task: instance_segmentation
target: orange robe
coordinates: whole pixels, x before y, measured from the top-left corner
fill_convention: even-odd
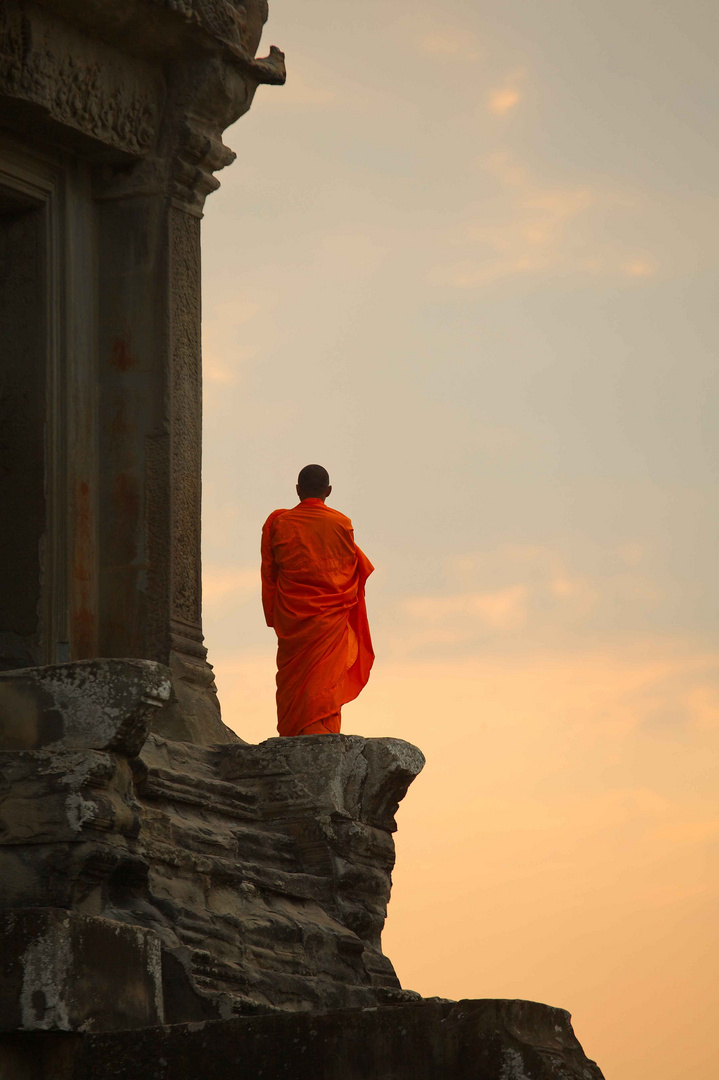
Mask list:
[[[262,601],[267,624],[275,629],[278,640],[277,665],[277,710],[279,735],[290,736],[320,732],[339,733],[341,705],[356,698],[367,682],[374,658],[365,604],[364,587],[373,566],[355,543],[351,520],[316,498],[307,498],[291,510],[274,510],[264,525],[262,535]]]

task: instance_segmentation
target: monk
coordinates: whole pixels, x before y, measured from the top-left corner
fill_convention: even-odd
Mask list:
[[[355,543],[351,520],[325,503],[332,490],[327,470],[315,463],[300,470],[296,491],[301,502],[292,509],[276,509],[265,522],[262,533],[262,600],[267,625],[274,628],[278,638],[276,694],[279,735],[286,736],[340,733],[341,705],[356,698],[368,680],[374,658],[365,604],[365,583],[374,568]]]

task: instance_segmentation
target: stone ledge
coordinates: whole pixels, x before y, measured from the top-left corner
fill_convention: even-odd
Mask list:
[[[114,750],[48,748],[0,753],[0,786],[7,792],[0,808],[0,910],[52,907],[154,929],[163,944],[163,964],[176,973],[166,978],[165,1017],[171,1023],[220,1018],[254,1009],[308,1010],[383,1005],[409,1000],[381,946],[395,856],[392,834],[397,803],[425,761],[418,749],[398,740],[326,735],[271,740],[259,746],[200,746],[167,740],[151,733],[133,761]]]
[[[601,1071],[584,1053],[572,1030],[568,1012],[529,1001],[484,999],[455,1002],[432,1000],[406,1005],[297,1014],[273,1014],[222,1021],[152,1028],[139,1032],[67,1037],[16,1037],[0,1042],[0,1077],[4,1055],[24,1080],[172,1080],[194,1080],[211,1074],[213,1080],[371,1080],[603,1080]],[[29,1071],[41,1056],[45,1058],[43,1071]]]
[[[5,671],[0,672],[0,752],[13,752],[43,749],[60,750],[110,750],[132,757],[138,754],[147,737],[152,716],[169,701],[172,689],[170,671],[161,664],[146,660],[98,659],[40,667]]]
[[[282,774],[296,778],[314,807],[325,816],[351,818],[392,832],[396,831],[394,816],[411,783],[424,767],[425,759],[421,751],[412,744],[393,738],[368,738],[352,735],[311,735],[292,738],[271,738],[258,745],[234,745],[224,749],[219,772],[224,780],[239,781],[257,775],[272,776]],[[273,813],[283,817],[287,810],[279,805]]]

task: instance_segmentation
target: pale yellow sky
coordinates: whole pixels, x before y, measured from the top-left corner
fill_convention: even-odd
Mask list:
[[[606,0],[409,3],[273,0],[266,38],[287,51],[288,86],[260,89],[251,112],[225,137],[239,158],[207,205],[204,227],[205,481],[204,550],[205,629],[226,719],[246,740],[259,741],[274,734],[273,637],[262,622],[257,568],[260,524],[275,506],[292,505],[295,475],[306,462],[321,461],[333,474],[333,504],[352,516],[359,542],[378,568],[367,587],[377,662],[367,689],[344,713],[343,731],[406,738],[422,747],[429,762],[400,809],[395,885],[384,941],[403,983],[427,995],[528,997],[567,1007],[586,1050],[612,1080],[714,1080],[719,822],[715,779],[719,734],[719,634],[717,627],[717,184],[719,157],[715,130],[717,8],[696,0]]]

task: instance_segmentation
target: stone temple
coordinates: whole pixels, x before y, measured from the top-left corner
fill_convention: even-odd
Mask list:
[[[417,748],[393,738],[313,736],[248,745],[223,724],[201,626],[200,520],[201,466],[200,226],[206,196],[219,186],[214,174],[235,158],[222,139],[224,129],[249,109],[258,86],[285,82],[284,56],[276,47],[256,58],[268,5],[262,0],[4,0],[0,4],[0,645],[0,1080],[255,1080],[455,1080],[601,1080],[600,1070],[583,1055],[565,1011],[526,1001],[429,1001],[402,987],[380,944],[394,865],[394,814],[425,760]]]

